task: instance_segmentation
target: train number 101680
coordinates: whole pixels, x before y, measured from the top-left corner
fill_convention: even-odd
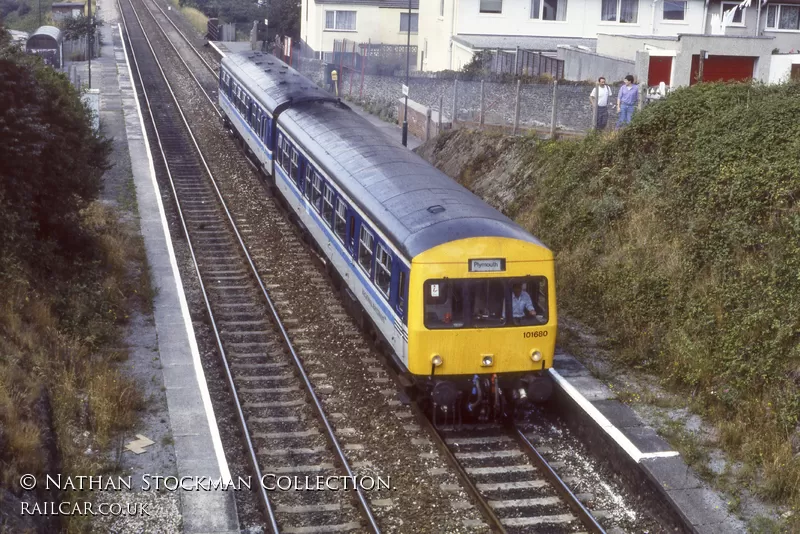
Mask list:
[[[532,338],[545,337],[548,335],[548,331],[544,330],[542,331],[524,332],[523,334],[524,338]]]

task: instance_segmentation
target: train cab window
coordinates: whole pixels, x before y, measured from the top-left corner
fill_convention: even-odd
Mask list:
[[[321,212],[322,204],[322,196],[323,180],[321,176],[315,172],[313,180],[313,189],[312,196],[313,194],[312,202],[317,212]]]
[[[484,328],[544,325],[548,322],[547,307],[547,280],[543,277],[528,277],[511,279],[501,278],[428,280],[424,285],[424,323],[428,329],[454,328]]]
[[[334,202],[334,192],[329,184],[325,184],[325,189],[324,194],[322,215],[328,225],[329,226],[333,226],[333,216],[334,210],[333,206]]]
[[[304,196],[308,199],[310,199],[312,195],[312,184],[314,173],[314,171],[311,165],[307,164],[306,168],[304,190]]]
[[[341,198],[338,198],[336,208],[334,224],[334,231],[341,243],[345,241],[347,223],[346,216],[347,206]]]
[[[290,176],[293,181],[297,183],[299,182],[299,171],[298,154],[297,149],[291,148],[291,163]]]
[[[362,223],[361,228],[359,242],[358,261],[362,268],[369,273],[371,268],[373,254],[374,236]]]
[[[374,282],[383,295],[388,299],[390,295],[391,271],[392,258],[383,245],[379,243],[376,248],[376,267],[374,275]]]

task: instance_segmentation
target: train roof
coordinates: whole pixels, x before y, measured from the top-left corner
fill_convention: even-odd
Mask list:
[[[515,223],[407,148],[389,143],[379,129],[343,105],[326,102],[310,102],[289,108],[278,116],[278,124],[307,151],[311,153],[324,172],[333,177],[351,198],[357,199],[359,206],[409,259],[429,249],[454,240],[487,236],[517,239],[545,247],[542,243]]]
[[[284,104],[294,104],[311,100],[336,100],[298,72],[276,57],[259,51],[230,54],[225,56],[222,61],[222,66],[229,70],[246,89],[262,103],[270,114],[274,113],[275,109]]]

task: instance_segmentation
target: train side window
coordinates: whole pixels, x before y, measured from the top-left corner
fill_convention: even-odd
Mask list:
[[[381,243],[378,243],[376,249],[376,261],[375,265],[374,282],[383,295],[388,299],[390,295],[391,273],[391,268],[392,258]]]
[[[306,167],[305,179],[304,190],[304,196],[308,199],[310,199],[312,195],[312,180],[313,182],[314,170],[309,163]]]
[[[325,189],[323,203],[323,217],[328,225],[328,227],[333,226],[334,202],[334,192],[329,184],[325,184]]]
[[[337,202],[334,225],[334,231],[340,241],[344,243],[345,240],[347,223],[346,214],[347,206],[341,198],[337,198]]]
[[[370,273],[373,254],[374,236],[362,223],[360,234],[358,256],[359,263],[364,270]]]
[[[321,212],[322,202],[322,195],[323,181],[321,176],[317,173],[315,173],[313,183],[313,197],[312,201],[314,206],[317,212]]]
[[[350,220],[348,242],[348,246],[352,254],[355,244],[355,233],[356,221],[355,217],[351,215]]]
[[[397,306],[396,307],[402,317],[404,308],[405,301],[406,281],[406,271],[401,269],[398,278]]]
[[[290,157],[291,146],[287,138],[284,136],[283,140],[282,159],[282,166],[284,170],[288,173],[289,169]]]
[[[283,147],[285,142],[285,138],[281,135],[278,136],[277,153],[277,161],[278,165],[282,167],[284,166],[283,155]]]
[[[291,152],[291,161],[290,166],[291,164],[290,176],[293,181],[297,183],[299,182],[299,178],[298,167],[299,167],[298,160],[298,153],[296,149],[292,147]]]

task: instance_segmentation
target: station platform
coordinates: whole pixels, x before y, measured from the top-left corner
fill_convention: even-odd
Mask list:
[[[121,468],[133,477],[133,491],[146,489],[141,482],[143,475],[200,478],[229,481],[231,476],[224,452],[201,361],[155,173],[149,143],[126,52],[116,2],[103,2],[98,15],[105,23],[101,29],[103,39],[100,56],[92,61],[90,104],[96,112],[101,132],[112,140],[114,165],[104,178],[104,201],[113,205],[132,180],[135,187],[135,199],[138,209],[138,226],[142,235],[154,291],[152,324],[145,318],[146,326],[140,328],[149,338],[132,348],[129,360],[120,366],[133,376],[148,400],[148,407],[136,429],[124,437],[126,442],[137,439],[135,434],[144,434],[149,442],[141,454],[125,451],[120,458]],[[201,491],[191,488],[167,493],[177,497],[179,515],[168,507],[161,516],[152,518],[156,525],[116,525],[123,531],[181,531],[187,533],[239,533],[239,523],[233,491]],[[89,81],[88,64],[81,62],[71,66],[73,82],[85,86]],[[158,494],[151,488],[146,493]]]

